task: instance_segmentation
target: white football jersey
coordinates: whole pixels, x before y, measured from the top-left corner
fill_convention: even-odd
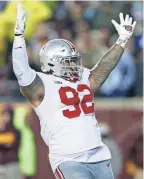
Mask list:
[[[38,107],[34,108],[40,120],[41,131],[41,135],[46,144],[49,148],[50,157],[50,161],[53,169],[57,167],[52,163],[59,164],[59,162],[54,160],[59,160],[57,156],[63,156],[63,158],[68,156],[72,156],[73,154],[77,154],[85,152],[103,145],[101,141],[100,129],[99,128],[96,120],[94,108],[94,100],[92,91],[90,89],[89,79],[90,71],[85,68],[81,80],[74,83],[52,75],[48,75],[41,73],[37,73],[43,81],[45,88],[45,95],[43,100]]]

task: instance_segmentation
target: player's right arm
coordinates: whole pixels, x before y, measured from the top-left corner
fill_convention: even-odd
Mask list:
[[[18,80],[19,86],[20,84],[20,89],[23,95],[30,101],[32,105],[36,107],[40,104],[44,97],[44,91],[45,91],[43,82],[34,70],[30,68],[27,55],[25,41],[24,37],[25,21],[25,12],[21,4],[18,4],[17,9],[17,19],[14,31],[15,33],[13,46],[12,57],[13,69],[16,76]]]

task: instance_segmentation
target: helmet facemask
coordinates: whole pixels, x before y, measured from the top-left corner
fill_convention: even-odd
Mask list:
[[[83,70],[82,63],[82,59],[80,55],[79,56],[75,56],[65,57],[61,59],[60,65],[60,69],[61,77],[71,81],[77,81],[81,79],[82,74]]]
[[[40,58],[41,68],[43,72],[55,75],[56,76],[63,78],[70,81],[76,81],[80,80],[83,72],[82,61],[81,57],[76,49],[71,42],[68,41],[63,39],[57,39],[49,41],[46,45],[44,45],[40,51]]]

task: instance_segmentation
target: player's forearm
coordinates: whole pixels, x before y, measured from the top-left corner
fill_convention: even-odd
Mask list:
[[[95,89],[98,89],[104,82],[109,75],[111,71],[112,71],[119,61],[123,52],[124,52],[124,49],[120,46],[116,44],[114,45],[113,45],[109,51],[103,56],[95,66],[92,70],[91,68],[91,73],[90,80],[94,81],[95,83]]]
[[[13,46],[13,68],[17,78],[20,85],[20,88],[23,95],[35,106],[37,106],[38,102],[41,101],[42,101],[44,94],[44,86],[42,81],[40,78],[33,69],[30,68],[29,64],[26,50],[25,41],[23,36],[15,36],[15,38]]]
[[[36,75],[36,72],[30,68],[27,55],[25,41],[23,36],[22,35],[20,36],[15,36],[14,39],[13,47],[12,56],[13,69],[16,76],[20,85],[22,86],[26,86],[30,84],[31,84],[34,79]]]
[[[26,50],[25,41],[23,36],[15,36],[15,38],[13,46],[13,67],[14,71],[19,83],[21,92],[22,92],[23,96],[24,96],[35,106],[37,106],[43,98],[44,94],[44,86],[42,81],[40,78],[33,69],[30,68],[29,64]]]

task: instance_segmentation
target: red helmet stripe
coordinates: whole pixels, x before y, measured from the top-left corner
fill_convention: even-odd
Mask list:
[[[73,50],[71,51],[76,51],[76,49],[74,45],[70,42],[67,40],[65,40],[71,48]]]

